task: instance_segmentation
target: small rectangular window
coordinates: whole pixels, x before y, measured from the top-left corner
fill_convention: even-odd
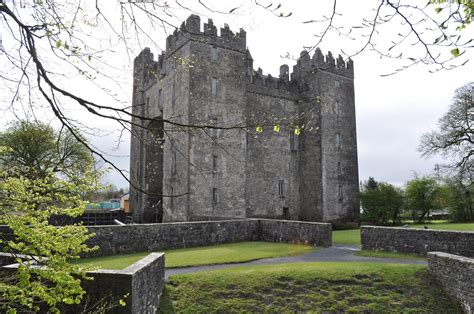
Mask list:
[[[162,92],[161,88],[158,92],[158,104],[159,106],[162,105]]]
[[[339,200],[342,200],[343,196],[343,194],[342,185],[339,185],[338,188],[338,194]]]
[[[296,152],[297,150],[296,145],[296,141],[295,134],[293,130],[290,130],[289,133],[290,149],[291,152]]]
[[[342,169],[341,162],[337,162],[337,172],[338,174],[342,174]]]
[[[341,84],[339,80],[336,80],[335,83],[335,87],[339,88],[341,85]]]
[[[212,158],[212,168],[213,170],[211,171],[216,172],[217,170],[218,157],[217,155],[213,155]]]
[[[215,46],[211,47],[211,55],[212,61],[217,61],[218,55],[217,56],[218,50],[217,52],[217,47],[213,47]]]
[[[175,104],[176,100],[176,84],[177,83],[173,82],[172,87],[172,104]]]
[[[336,146],[337,148],[341,148],[342,142],[342,138],[340,133],[337,133],[336,136]]]
[[[176,156],[176,152],[174,151],[172,151],[171,156],[172,160],[171,158],[171,174],[174,175],[177,173]]]
[[[148,107],[150,102],[150,98],[148,96],[146,99],[146,106]]]
[[[284,180],[279,180],[278,183],[278,195],[280,196],[284,196]]]
[[[214,78],[213,76],[212,81],[212,95],[215,96],[217,95],[217,87],[218,83],[217,78]]]
[[[217,188],[213,188],[212,191],[212,199],[214,204],[217,204],[218,202],[218,190]]]

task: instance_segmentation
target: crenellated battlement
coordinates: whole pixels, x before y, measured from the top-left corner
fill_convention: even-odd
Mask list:
[[[311,58],[310,54],[306,51],[302,51],[297,61],[297,64],[293,67],[292,80],[302,75],[303,73],[311,71],[312,72],[322,71],[329,72],[350,78],[354,78],[354,65],[352,60],[350,59],[346,62],[342,56],[339,54],[336,60],[330,50],[325,56],[318,47]]]
[[[262,69],[258,67],[258,70],[251,70],[252,74],[248,78],[248,86],[250,91],[260,93],[288,98],[293,98],[293,95],[296,90],[295,87],[296,87],[295,83],[289,81],[288,68],[287,64],[280,67],[280,77],[274,77],[270,74],[264,76]]]
[[[166,51],[167,55],[171,54],[188,40],[192,40],[224,48],[245,52],[246,48],[246,32],[242,29],[238,32],[234,32],[230,30],[229,25],[225,24],[223,28],[220,28],[220,36],[217,32],[217,28],[213,23],[213,19],[208,19],[207,23],[204,23],[202,32],[201,29],[201,23],[199,15],[193,15],[188,16],[187,20],[182,23],[179,29],[175,29],[174,33],[167,37],[166,44]]]

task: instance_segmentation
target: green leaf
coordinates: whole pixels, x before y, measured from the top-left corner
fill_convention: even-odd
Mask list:
[[[451,53],[455,58],[459,56],[460,54],[460,52],[458,48],[454,48],[456,49],[452,49],[451,52]]]
[[[62,41],[61,40],[57,40],[56,43],[56,48],[60,48],[62,45]]]
[[[436,7],[438,8],[435,8],[435,12],[438,13],[439,13],[444,9],[440,7]]]
[[[294,132],[296,135],[300,135],[301,131],[300,127],[297,127]]]
[[[257,126],[256,128],[256,132],[259,133],[260,133],[264,130],[263,129],[261,126]]]
[[[319,104],[321,101],[321,97],[319,96],[316,97],[316,102]]]
[[[281,128],[279,124],[278,124],[274,126],[273,130],[278,133],[280,132]]]

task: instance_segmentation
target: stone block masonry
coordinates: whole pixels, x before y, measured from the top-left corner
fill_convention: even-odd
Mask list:
[[[204,246],[226,243],[261,240],[275,242],[300,243],[326,247],[331,245],[332,233],[331,223],[316,223],[278,220],[256,219],[243,219],[241,220],[211,221],[131,225],[117,226],[92,226],[87,228],[96,235],[88,241],[88,245],[100,247],[97,251],[91,253],[87,256],[98,256],[129,253],[144,251],[160,251],[171,249]]]
[[[361,232],[361,239],[362,249],[373,250],[381,250],[406,253],[415,253],[426,256],[428,252],[435,251],[439,251],[469,257],[474,257],[474,232],[449,231],[402,228],[384,227],[366,226],[362,226],[360,230]]]
[[[94,280],[82,280],[81,284],[85,292],[83,300],[80,305],[60,305],[60,309],[61,313],[94,313],[98,312],[113,313],[142,313],[151,314],[157,312],[165,281],[164,271],[165,267],[164,261],[165,261],[164,253],[151,253],[123,270],[103,270],[91,271],[86,274]],[[14,272],[17,266],[16,264],[0,267],[0,275],[10,274]],[[10,254],[3,253],[1,262],[11,262],[13,259]]]
[[[474,259],[440,252],[428,252],[428,263],[429,271],[437,280],[444,289],[452,298],[461,303],[463,310],[467,313],[474,313]]]

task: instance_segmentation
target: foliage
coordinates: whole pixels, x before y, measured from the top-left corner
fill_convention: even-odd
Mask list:
[[[440,154],[451,163],[444,166],[464,177],[466,181],[472,182],[474,178],[474,131],[473,127],[474,119],[474,82],[471,82],[456,90],[453,100],[448,110],[439,120],[438,125],[438,129],[427,133],[422,136],[419,149],[426,157],[435,154]]]
[[[328,263],[304,263],[261,265],[250,267],[243,267],[181,275],[171,276],[167,282],[160,306],[160,313],[194,313],[209,312],[262,313],[328,312],[373,313],[400,312],[461,313],[460,308],[452,301],[428,273],[425,266],[375,263]]]
[[[462,222],[474,221],[474,182],[465,182],[456,178],[457,177],[447,178],[446,187],[446,206],[450,212],[450,216],[453,221]]]
[[[399,222],[399,214],[403,204],[403,194],[402,190],[388,183],[381,182],[377,182],[370,176],[369,179],[363,187],[362,191],[359,195],[361,203],[363,209],[362,220],[378,224],[387,224],[391,219],[393,223]]]
[[[406,209],[410,211],[414,220],[421,224],[429,212],[431,210],[439,208],[439,203],[437,199],[440,189],[435,179],[428,177],[417,177],[407,182],[405,191],[406,203]]]
[[[85,205],[81,200],[82,193],[95,189],[98,185],[98,177],[93,173],[83,173],[81,178],[70,177],[69,180],[60,179],[51,173],[41,178],[11,177],[4,170],[0,174],[0,224],[7,224],[14,237],[0,240],[3,251],[13,254],[19,266],[10,277],[3,273],[0,285],[0,308],[11,313],[27,311],[45,311],[58,312],[59,304],[79,304],[84,294],[79,281],[86,278],[84,270],[76,265],[72,265],[67,261],[78,258],[80,253],[91,251],[84,242],[92,236],[84,226],[77,224],[68,225],[58,228],[49,223],[50,218],[55,215],[66,215],[72,217],[76,217],[82,213]]]
[[[0,167],[10,175],[17,176],[22,176],[28,178],[46,178],[52,173],[69,179],[76,178],[78,174],[89,172],[94,169],[95,162],[89,150],[70,132],[66,130],[59,132],[55,131],[52,127],[44,123],[36,121],[32,122],[28,121],[18,121],[10,124],[9,128],[0,134],[0,147],[4,147],[0,154]],[[79,140],[86,142],[82,138]]]
[[[245,262],[259,259],[298,255],[315,251],[314,247],[308,245],[252,241],[248,242],[231,243],[202,247],[168,250],[166,252],[165,267],[169,268],[229,263]],[[89,265],[96,267],[112,269],[121,269],[126,267],[146,256],[148,252],[137,253],[93,258],[82,259],[74,261],[76,264]]]

